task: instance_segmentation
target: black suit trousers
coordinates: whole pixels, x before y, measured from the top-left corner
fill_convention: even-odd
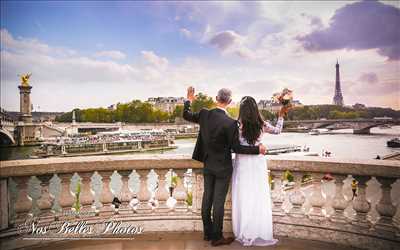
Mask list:
[[[223,237],[222,232],[224,217],[224,207],[226,196],[228,191],[231,178],[231,175],[221,177],[211,173],[204,173],[204,190],[202,202],[202,207],[201,211],[203,224],[204,228],[204,234],[210,239],[217,240]],[[211,209],[212,211],[212,219],[211,216]]]

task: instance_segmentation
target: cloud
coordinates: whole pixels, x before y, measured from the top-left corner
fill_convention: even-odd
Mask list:
[[[16,53],[23,54],[49,54],[57,56],[68,56],[75,55],[76,51],[69,49],[61,47],[50,47],[49,45],[42,43],[36,39],[32,39],[22,38],[15,39],[6,29],[2,28],[0,31],[0,36],[1,50],[7,50],[12,51]]]
[[[216,34],[209,40],[209,44],[215,47],[225,54],[233,54],[245,59],[255,59],[255,53],[245,45],[246,37],[240,35],[234,31],[230,30],[226,30],[228,31],[223,31]]]
[[[94,54],[95,57],[109,58],[111,59],[118,60],[125,59],[126,57],[126,55],[120,51],[116,50],[110,50],[106,51],[99,51]]]
[[[167,58],[158,56],[152,51],[141,51],[142,57],[147,63],[151,65],[156,67],[158,69],[165,70],[168,66],[169,62]]]
[[[226,30],[228,31],[223,31],[218,33],[212,37],[209,43],[214,46],[221,50],[225,50],[235,45],[240,44],[242,43],[243,39],[244,38],[235,32],[230,30]]]
[[[363,82],[372,83],[377,83],[378,81],[378,77],[374,72],[370,72],[368,73],[364,73],[360,76],[359,81]]]
[[[185,28],[181,28],[180,31],[180,32],[184,37],[189,38],[190,38],[192,34],[189,30]]]
[[[336,11],[330,22],[330,26],[325,29],[318,29],[306,35],[297,36],[297,40],[301,42],[302,46],[309,51],[325,51],[341,49],[359,50],[376,49],[379,54],[391,60],[400,60],[400,33],[398,27],[400,20],[400,9],[390,5],[386,5],[377,1],[363,1],[346,5]]]

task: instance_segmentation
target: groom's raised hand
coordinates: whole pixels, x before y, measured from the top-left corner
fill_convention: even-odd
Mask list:
[[[259,147],[259,153],[263,155],[265,155],[267,152],[267,148],[262,144],[260,144]]]
[[[195,91],[194,87],[190,86],[187,90],[187,99],[191,102],[193,102],[195,99]]]

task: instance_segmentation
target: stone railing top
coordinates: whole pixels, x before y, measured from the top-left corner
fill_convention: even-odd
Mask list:
[[[372,176],[391,177],[400,178],[400,161],[365,159],[351,159],[331,158],[308,156],[288,156],[281,155],[277,156],[268,156],[268,168],[271,170],[286,170],[306,172],[317,172],[337,174]]]
[[[43,175],[57,173],[89,172],[140,169],[184,169],[188,168],[197,169],[202,168],[202,163],[190,159],[192,158],[188,155],[152,154],[139,154],[135,155],[92,156],[78,157],[66,157],[39,159],[4,161],[0,162],[0,177]],[[387,177],[400,178],[400,161],[378,160],[348,159],[343,159],[327,158],[307,156],[289,156],[282,155],[278,156],[267,156],[269,170],[281,171],[285,170],[307,172],[316,172],[338,174],[344,174]]]
[[[19,176],[44,175],[48,174],[59,173],[89,172],[98,171],[130,170],[133,169],[157,169],[202,168],[202,163],[192,160],[188,155],[166,155],[160,154],[156,155],[152,154],[138,154],[136,155],[123,155],[101,156],[67,157],[63,157],[40,159],[17,160],[0,162],[0,177]]]

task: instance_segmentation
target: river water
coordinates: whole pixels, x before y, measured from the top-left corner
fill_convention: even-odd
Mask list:
[[[333,134],[311,135],[304,133],[282,133],[278,135],[265,134],[263,138],[263,144],[267,146],[284,145],[291,145],[306,146],[310,148],[310,152],[315,152],[321,154],[322,150],[326,150],[332,152],[332,157],[337,158],[345,158],[374,159],[377,155],[382,156],[396,152],[400,152],[400,148],[390,148],[385,145],[387,141],[395,137],[400,137],[400,126],[396,126],[387,129],[375,128],[371,129],[371,135],[358,135],[352,134],[352,130],[338,130]],[[8,147],[6,148],[0,148],[0,160],[28,159],[35,147]],[[169,154],[186,154],[191,155],[195,143],[195,139],[183,139],[174,141],[179,148],[171,150],[158,153]],[[156,152],[150,152],[153,154]]]

